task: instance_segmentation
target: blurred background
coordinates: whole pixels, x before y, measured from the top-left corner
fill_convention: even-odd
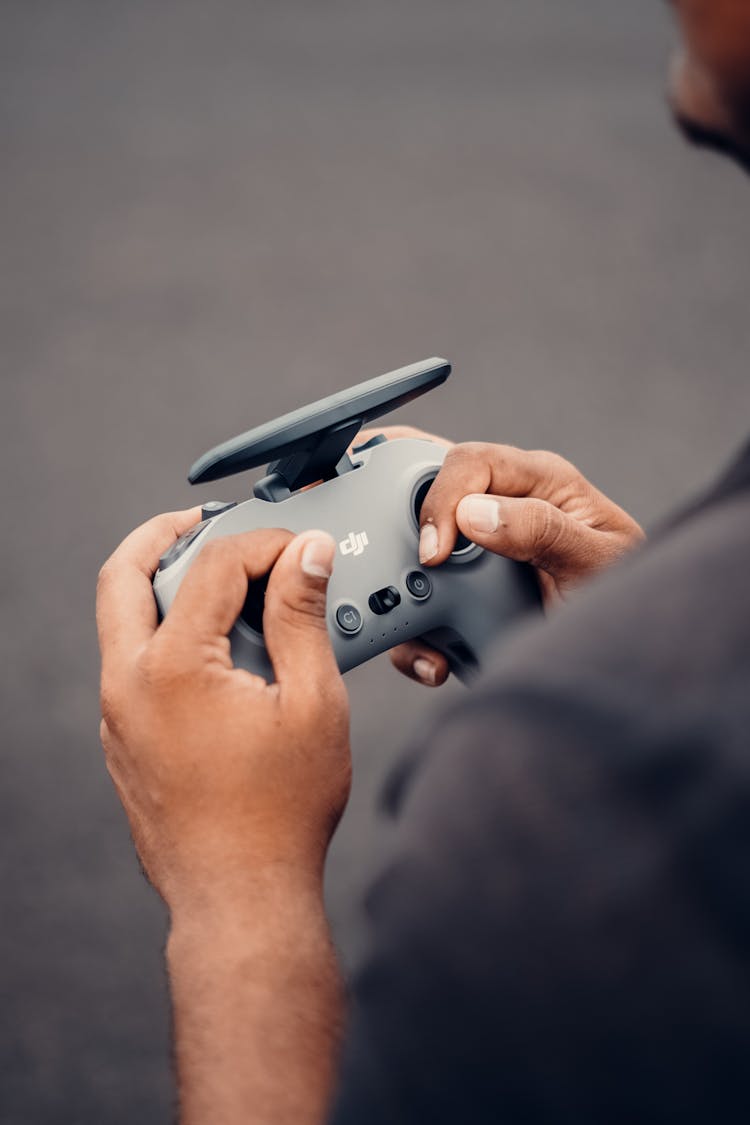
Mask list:
[[[5,491],[0,628],[0,1121],[15,1123],[165,1122],[172,1112],[163,910],[141,877],[99,750],[93,595],[98,566],[132,527],[160,510],[248,494],[248,477],[192,492],[184,477],[194,457],[221,439],[346,385],[433,354],[450,357],[456,370],[447,386],[394,417],[458,439],[485,439],[558,449],[647,524],[709,480],[747,430],[750,243],[748,183],[730,165],[687,149],[672,128],[662,98],[671,35],[667,11],[655,0],[377,0],[88,0],[0,0],[1,324],[0,453]],[[363,941],[361,895],[388,835],[376,807],[382,776],[437,703],[436,695],[400,679],[383,659],[350,674],[356,779],[352,801],[329,860],[328,897],[337,943],[350,965]]]

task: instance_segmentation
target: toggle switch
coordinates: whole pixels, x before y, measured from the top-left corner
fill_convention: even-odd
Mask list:
[[[393,586],[388,586],[370,595],[368,603],[370,608],[375,614],[382,615],[388,613],[400,604],[401,598],[397,589]]]

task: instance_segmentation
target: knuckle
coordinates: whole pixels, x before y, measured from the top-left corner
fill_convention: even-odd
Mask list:
[[[460,443],[450,448],[447,452],[443,461],[443,470],[447,467],[460,463],[466,458],[465,445]]]
[[[155,645],[148,645],[139,652],[135,661],[135,667],[139,678],[145,686],[150,687],[161,674],[160,661],[155,653]]]
[[[459,454],[463,459],[473,461],[479,459],[486,459],[489,449],[487,443],[475,441],[468,442],[460,443],[455,447],[459,452]]]
[[[151,534],[174,540],[176,536],[171,516],[166,513],[159,513],[151,518],[143,527]]]
[[[474,442],[459,443],[451,447],[446,454],[443,465],[453,469],[457,467],[462,468],[479,460],[485,455],[485,448],[482,443]]]
[[[545,502],[532,502],[525,506],[523,531],[525,539],[529,543],[532,553],[531,562],[539,562],[556,548],[563,533],[563,526],[556,509],[551,505]]]
[[[179,653],[184,651],[184,646],[173,646],[163,643],[156,644],[156,638],[138,653],[135,662],[135,669],[140,683],[150,694],[159,695],[172,686],[181,673],[181,669],[184,662],[180,660]]]
[[[433,518],[447,505],[451,505],[467,487],[467,482],[477,475],[476,469],[482,458],[478,450],[482,447],[477,443],[464,443],[450,447],[436,476],[425,497],[422,509],[423,515]]]
[[[454,446],[447,452],[440,469],[436,478],[437,486],[439,488],[454,475],[461,472],[466,462],[465,456],[461,451],[461,446]],[[434,481],[432,490],[436,487]]]
[[[282,624],[300,627],[316,627],[325,628],[326,600],[326,591],[305,585],[292,592],[285,590],[278,593],[276,597],[270,599],[271,603],[267,608]]]
[[[490,478],[490,466],[493,454],[492,447],[486,443],[476,442],[465,442],[450,447],[445,456],[437,481],[437,487],[447,486],[449,490],[472,488],[483,491]]]
[[[535,452],[543,471],[549,482],[555,484],[573,481],[580,481],[584,479],[576,466],[561,455],[553,451],[547,450],[540,450]]]
[[[102,719],[100,733],[107,732],[107,737],[122,728],[125,711],[123,693],[118,684],[110,678],[102,678],[100,690],[100,708]]]
[[[543,454],[550,468],[558,472],[572,473],[576,472],[575,467],[565,458],[560,454],[554,451],[544,449]]]
[[[196,566],[207,567],[212,567],[218,563],[232,558],[236,554],[237,549],[231,538],[225,537],[209,541],[201,550],[198,558],[196,561]]]
[[[144,527],[146,527],[156,536],[167,541],[174,541],[177,537],[177,532],[175,528],[176,518],[182,514],[178,512],[165,512],[153,516]]]

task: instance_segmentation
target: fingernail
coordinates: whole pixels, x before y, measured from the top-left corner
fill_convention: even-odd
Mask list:
[[[416,676],[422,681],[431,685],[435,685],[436,681],[436,670],[433,664],[427,658],[419,657],[414,660],[413,669]]]
[[[419,556],[420,562],[424,563],[428,561],[436,555],[438,551],[438,535],[436,527],[432,524],[427,523],[422,528],[420,533],[419,548]]]
[[[335,548],[335,543],[329,536],[322,533],[310,538],[303,548],[300,563],[302,571],[309,576],[328,579],[332,573]]]
[[[496,499],[489,497],[472,497],[466,501],[466,512],[471,528],[474,532],[487,533],[495,532],[499,524],[499,506]]]

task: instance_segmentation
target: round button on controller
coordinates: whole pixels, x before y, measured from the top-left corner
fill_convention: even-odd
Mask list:
[[[406,587],[411,596],[418,600],[424,600],[428,598],[432,592],[432,585],[428,575],[419,570],[413,570],[406,576],[405,583]]]
[[[341,631],[347,634],[355,634],[362,628],[362,616],[359,610],[353,605],[348,603],[344,603],[337,608],[335,615],[337,625]]]

